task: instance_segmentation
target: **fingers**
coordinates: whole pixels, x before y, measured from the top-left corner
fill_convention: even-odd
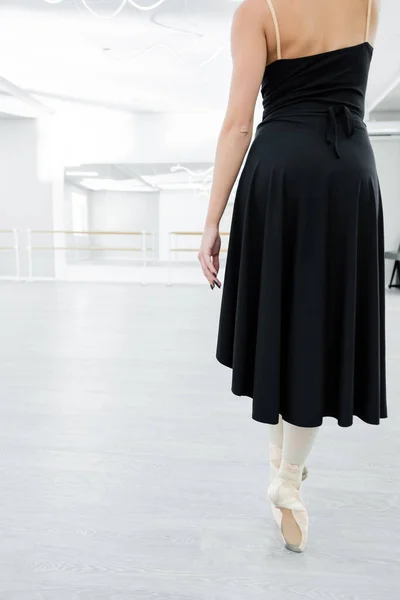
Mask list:
[[[209,258],[212,272],[213,272],[215,281],[219,288],[220,286],[221,288],[221,283],[217,276],[218,275],[219,267],[219,260],[218,255],[214,255],[213,257],[212,254]]]
[[[203,271],[203,273],[211,285],[214,281],[214,269],[212,265],[209,260],[205,256],[203,252],[199,252],[199,253],[198,257]]]
[[[218,274],[220,268],[220,264],[219,255],[215,255],[211,257],[212,259],[212,263],[214,267],[216,274]]]
[[[207,258],[203,252],[199,252],[198,256],[202,269],[203,273],[213,289],[215,285],[221,288],[221,282],[217,279],[217,275],[216,270],[211,261],[212,257]]]

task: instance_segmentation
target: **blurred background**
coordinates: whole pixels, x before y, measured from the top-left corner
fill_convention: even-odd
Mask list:
[[[1,257],[0,276],[8,278],[113,281],[205,283],[196,256],[208,203],[217,138],[227,102],[231,68],[229,36],[231,18],[239,3],[231,0],[174,0],[138,3],[121,0],[2,0],[0,7],[0,49],[2,58],[0,78],[0,148]],[[394,0],[385,0],[368,93],[367,118],[380,172],[387,220],[386,242],[389,249],[397,249],[400,187],[400,101],[399,4]],[[220,226],[226,250],[235,189]],[[257,107],[256,122],[261,121],[261,105]]]
[[[268,479],[268,430],[251,420],[251,400],[231,395],[231,373],[214,360],[221,290],[211,291],[196,260],[209,199],[217,139],[225,112],[231,75],[230,28],[236,0],[0,0],[0,424],[0,600],[262,600],[271,591],[275,600],[381,600],[397,600],[400,564],[396,551],[400,526],[396,513],[400,497],[400,409],[396,403],[399,387],[400,291],[388,288],[397,259],[400,237],[400,1],[384,0],[367,97],[367,122],[381,181],[385,221],[387,307],[388,401],[391,416],[377,429],[355,421],[354,427],[339,430],[335,421],[328,419],[311,460],[306,500],[318,530],[305,557],[287,556],[270,521],[265,498]],[[234,188],[220,227],[223,241],[221,278],[222,282],[235,194]],[[259,99],[255,125],[262,119]]]
[[[228,90],[230,74],[229,30],[231,17],[238,3],[225,0],[175,0],[144,5],[142,10],[123,0],[72,1],[16,0],[1,3],[0,25],[3,60],[1,78],[1,138],[7,160],[3,162],[1,171],[2,229],[18,229],[19,242],[20,276],[38,278],[145,281],[203,282],[204,278],[197,265],[192,269],[201,237],[192,233],[201,231],[208,202],[218,128],[222,121]],[[16,276],[14,256],[2,262],[2,276]],[[227,209],[222,229],[229,231],[231,204]],[[3,233],[3,246],[14,237]]]

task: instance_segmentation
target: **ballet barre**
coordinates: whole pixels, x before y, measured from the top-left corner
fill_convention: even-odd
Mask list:
[[[174,231],[169,233],[175,235],[198,236],[202,236],[203,235],[203,231],[199,232],[195,231]],[[229,233],[227,232],[220,232],[219,236],[229,236]]]
[[[62,251],[67,252],[71,251],[86,252],[119,252],[142,253],[143,272],[146,268],[148,257],[148,253],[155,250],[154,237],[154,232],[142,230],[143,231],[85,230],[63,229],[38,229],[32,230],[28,229],[27,232],[28,243],[26,247],[28,254],[28,276],[29,280],[33,280],[33,252],[54,252]],[[34,245],[32,242],[32,235],[61,235],[65,236],[69,235],[82,237],[83,236],[89,237],[94,235],[115,236],[139,236],[143,239],[141,246],[123,246],[119,247],[113,246],[97,246],[88,244],[87,246],[81,244],[77,245],[67,243],[59,245],[55,244],[46,246],[42,245]],[[149,248],[147,240],[149,236],[153,238],[152,244]]]
[[[21,270],[22,260],[26,254],[27,273],[22,276],[23,281],[30,281],[41,277],[35,273],[38,264],[35,257],[43,253],[43,262],[44,256],[54,252],[54,259],[61,267],[77,265],[81,261],[90,261],[93,253],[93,264],[103,264],[104,261],[118,259],[118,253],[125,253],[120,260],[130,262],[143,268],[143,283],[149,279],[144,276],[149,263],[159,267],[167,267],[169,285],[171,281],[172,269],[176,267],[193,267],[196,263],[193,254],[198,252],[200,248],[200,239],[204,232],[200,231],[176,230],[168,232],[169,241],[166,262],[162,256],[156,256],[157,248],[156,232],[143,230],[121,231],[96,229],[90,230],[79,230],[72,228],[63,229],[0,229],[0,253],[14,252],[15,261],[15,271],[12,276],[8,275],[0,278],[21,280]],[[97,239],[90,239],[94,236],[118,236],[119,239],[108,240],[108,245],[100,245]],[[13,242],[6,241],[2,243],[1,235],[13,235]],[[220,232],[221,238],[227,239],[229,232]],[[219,250],[221,254],[227,253],[228,249],[224,247]],[[62,257],[59,264],[55,258],[56,253]],[[140,243],[131,243],[136,237],[140,237]],[[127,236],[127,239],[120,244],[121,236]],[[178,240],[184,243],[179,246]],[[61,256],[65,252],[65,259]]]
[[[32,233],[41,234],[65,234],[88,235],[136,235],[140,236],[145,235],[153,235],[153,232],[143,231],[119,231],[89,230],[85,231],[69,230],[27,230]]]
[[[175,243],[177,238],[176,236],[183,236],[196,237],[203,236],[204,231],[170,231],[169,234],[169,250],[168,273],[168,281],[167,285],[171,285],[171,270],[172,264],[175,264],[174,259],[175,256],[179,255],[179,253],[198,253],[200,249],[199,247],[175,247]],[[220,232],[220,237],[226,237],[231,234],[228,232]],[[225,253],[228,251],[227,248],[221,248],[219,253]]]
[[[20,278],[20,257],[19,242],[18,231],[15,229],[0,229],[0,235],[12,234],[14,243],[12,245],[8,245],[0,246],[0,251],[10,252],[10,251],[14,253],[15,265],[16,274],[14,279],[19,280]]]
[[[174,248],[176,249],[171,249],[172,252],[199,252],[199,249],[195,248]],[[227,249],[221,249],[220,252],[227,252]]]
[[[134,247],[136,248],[122,247],[117,248],[109,247],[98,247],[84,246],[80,247],[76,246],[32,246],[31,249],[34,250],[50,251],[67,250],[93,251],[128,251],[132,252],[135,251],[142,252],[142,248]],[[148,252],[152,250],[152,248],[147,248]]]

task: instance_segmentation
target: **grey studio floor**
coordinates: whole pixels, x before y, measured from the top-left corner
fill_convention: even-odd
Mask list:
[[[387,353],[389,417],[378,428],[356,420],[351,428],[339,428],[333,419],[326,419],[308,462],[309,476],[302,491],[310,513],[310,537],[306,553],[298,555],[285,550],[265,500],[268,481],[268,427],[251,419],[251,399],[235,396],[230,392],[231,371],[215,361],[216,331],[221,292],[204,285],[182,286],[39,282],[35,283],[0,283],[0,380],[1,402],[0,437],[0,600],[265,600],[355,600],[398,599],[400,579],[400,290],[387,293]]]

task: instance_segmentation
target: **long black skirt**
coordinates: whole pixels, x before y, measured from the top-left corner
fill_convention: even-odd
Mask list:
[[[277,424],[280,414],[287,423],[311,428],[321,425],[325,416],[336,418],[339,426],[352,426],[354,415],[371,424],[377,424],[386,416],[384,229],[381,194],[372,147],[365,127],[357,124],[353,137],[347,138],[343,129],[339,131],[340,158],[324,138],[324,122],[321,117],[315,117],[307,123],[270,122],[259,126],[248,153],[235,198],[222,296],[216,355],[217,361],[232,369],[232,394],[252,397],[252,419],[264,423]]]

